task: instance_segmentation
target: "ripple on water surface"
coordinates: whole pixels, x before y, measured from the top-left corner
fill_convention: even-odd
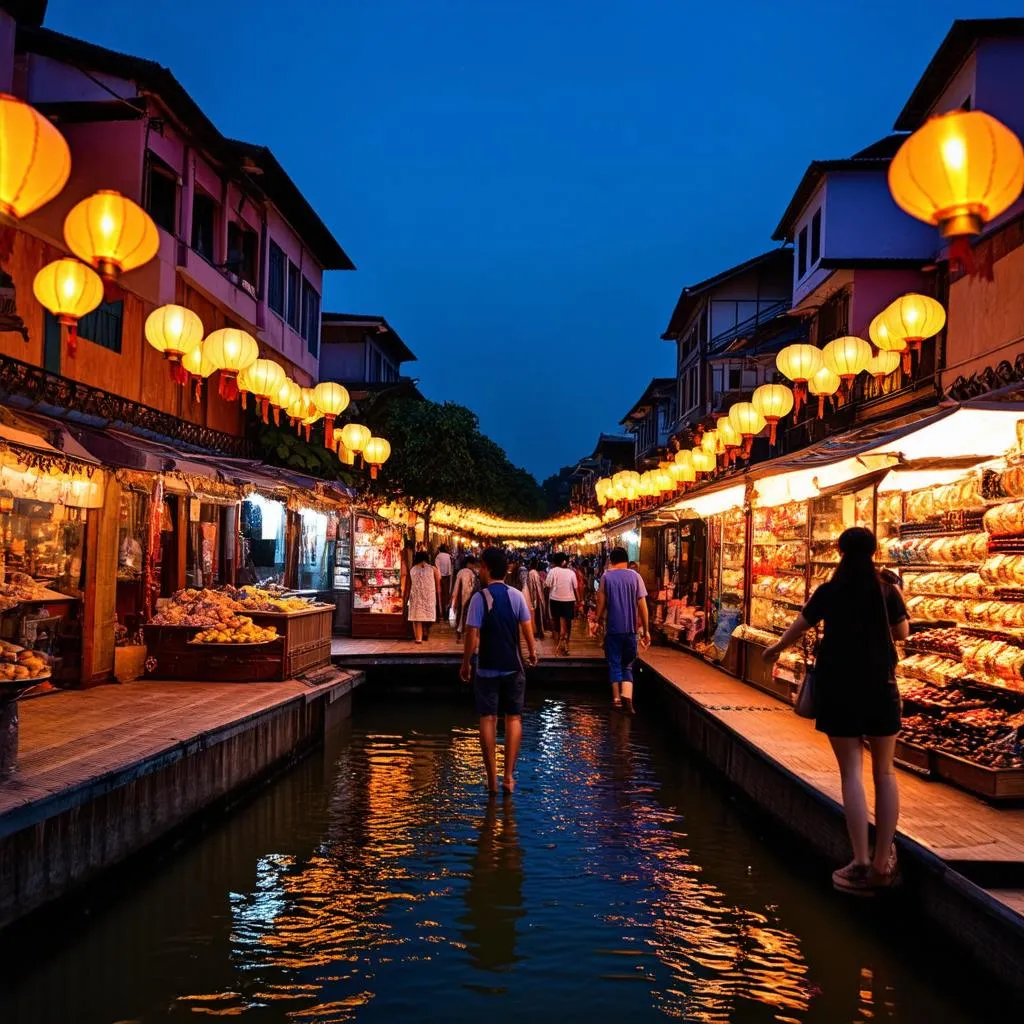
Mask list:
[[[516,797],[486,799],[475,728],[464,706],[417,703],[360,706],[349,735],[329,756],[306,763],[144,880],[136,880],[55,953],[8,962],[0,995],[0,1019],[15,1021],[140,1022],[226,1017],[289,1022],[440,1020],[602,1021],[670,1018],[706,1022],[968,1021],[977,1018],[931,987],[924,969],[878,938],[889,926],[878,909],[851,908],[821,884],[821,867],[788,863],[763,842],[719,788],[688,762],[657,722],[610,715],[603,704],[577,699],[546,698],[527,716]]]

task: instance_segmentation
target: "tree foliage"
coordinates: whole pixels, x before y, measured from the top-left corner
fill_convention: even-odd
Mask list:
[[[259,424],[257,442],[264,460],[270,464],[285,467],[320,479],[341,481],[347,485],[358,485],[360,474],[352,472],[340,462],[334,452],[324,447],[322,430],[308,442],[284,421],[281,426]]]
[[[562,466],[558,473],[546,478],[541,486],[546,504],[546,513],[552,517],[569,508],[570,480],[574,467],[570,466]]]
[[[534,477],[525,470],[512,465],[503,449],[480,432],[477,416],[466,407],[450,402],[438,403],[412,398],[397,398],[371,413],[371,428],[391,443],[392,455],[382,468],[378,482],[384,492],[401,496],[427,517],[439,502],[480,508],[493,514],[513,518],[535,518],[544,512],[543,495]]]

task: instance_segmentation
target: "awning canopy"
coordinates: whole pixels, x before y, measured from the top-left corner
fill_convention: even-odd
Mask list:
[[[4,406],[3,420],[0,424],[0,441],[5,443],[59,456],[65,456],[84,463],[98,464],[98,460],[79,443],[63,423],[37,414],[17,413]]]

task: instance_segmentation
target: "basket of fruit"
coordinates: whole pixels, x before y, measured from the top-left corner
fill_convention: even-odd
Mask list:
[[[255,625],[249,616],[236,616],[213,627],[198,632],[188,643],[193,646],[204,645],[260,646],[271,643],[279,638],[276,629]]]

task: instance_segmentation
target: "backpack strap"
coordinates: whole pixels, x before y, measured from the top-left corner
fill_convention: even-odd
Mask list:
[[[494,600],[493,596],[490,592],[489,587],[484,587],[481,592],[485,606],[485,613],[488,614],[493,610]]]

